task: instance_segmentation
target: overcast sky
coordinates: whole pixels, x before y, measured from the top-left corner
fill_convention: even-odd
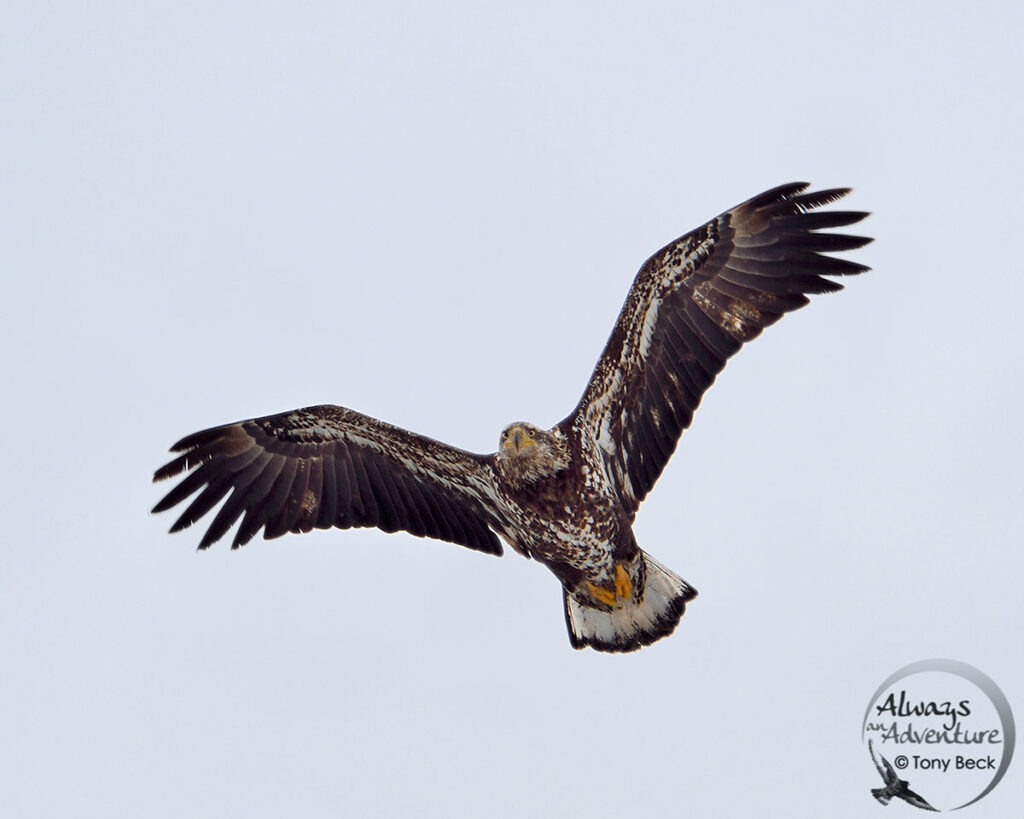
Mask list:
[[[3,544],[0,550],[0,796],[8,816],[875,816],[877,777],[859,737],[866,701],[892,671],[924,657],[952,657],[983,669],[1024,715],[1021,431],[1024,276],[1020,260],[1023,11],[1020,3],[834,3],[510,4],[503,10],[477,3],[6,3],[0,7],[0,224],[3,267]],[[474,451],[492,451],[507,421],[558,422],[577,401],[638,266],[655,249],[752,194],[794,179],[856,188],[847,205],[874,212],[862,229],[877,242],[850,256],[875,268],[768,331],[726,367],[637,520],[638,543],[701,590],[674,636],[630,656],[570,649],[556,579],[513,553],[500,560],[440,542],[370,531],[322,532],[196,554],[199,530],[167,536],[173,516],[147,514],[163,492],[149,478],[178,437],[207,426],[320,402],[339,403]],[[969,812],[978,818],[1011,816],[1024,800],[1020,758],[999,787]]]

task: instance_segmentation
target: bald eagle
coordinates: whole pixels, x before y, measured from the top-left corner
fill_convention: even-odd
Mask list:
[[[731,209],[655,253],[642,265],[580,402],[566,418],[548,430],[523,421],[502,430],[495,454],[473,454],[339,406],[315,406],[211,428],[185,437],[171,448],[179,455],[155,473],[154,482],[187,473],[152,510],[162,513],[198,493],[170,529],[172,533],[189,527],[224,500],[198,545],[205,550],[239,522],[231,546],[238,549],[262,530],[265,539],[316,529],[370,527],[440,539],[493,555],[502,555],[502,543],[546,565],[560,581],[570,644],[610,652],[630,652],[672,633],[697,590],[638,546],[631,528],[639,505],[655,484],[704,395],[730,356],[785,314],[808,304],[808,295],[841,290],[842,286],[826,276],[859,274],[868,267],[825,254],[862,247],[869,238],[820,230],[852,225],[868,215],[856,211],[816,210],[845,196],[849,188],[809,192],[807,183],[792,183],[767,191]]]

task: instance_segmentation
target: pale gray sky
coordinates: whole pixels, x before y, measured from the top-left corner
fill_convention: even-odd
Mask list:
[[[3,233],[3,547],[0,551],[0,796],[10,816],[875,816],[875,773],[859,740],[863,708],[881,681],[905,663],[937,655],[972,663],[995,679],[1019,715],[1024,712],[1021,426],[1024,277],[1017,250],[1022,182],[1021,6],[1015,3],[828,3],[516,4],[503,10],[472,3],[7,3],[0,10],[0,223]],[[848,206],[875,212],[862,229],[878,241],[854,256],[876,269],[769,330],[725,369],[637,521],[639,543],[701,590],[674,636],[631,656],[571,651],[555,578],[512,553],[501,560],[405,535],[334,531],[196,554],[199,531],[168,537],[172,517],[146,514],[163,492],[148,482],[173,440],[202,427],[319,402],[340,403],[472,450],[490,451],[508,420],[559,421],[576,402],[639,264],[659,246],[762,189],[797,179],[856,188]],[[1020,761],[971,816],[1010,816],[1024,800]]]

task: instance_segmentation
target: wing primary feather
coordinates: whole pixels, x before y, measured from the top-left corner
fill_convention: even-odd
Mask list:
[[[714,379],[724,366],[724,362],[709,346],[704,343],[687,311],[683,311],[679,316],[680,321],[675,327],[687,342],[687,348],[693,355],[693,363],[697,365],[704,374],[703,379],[706,383],[705,390],[713,383]]]
[[[450,528],[442,515],[436,514],[434,506],[420,489],[416,482],[409,482],[407,488],[413,503],[418,511],[426,532],[444,539],[450,539],[452,533]]]
[[[160,468],[154,475],[153,482],[158,482],[175,475],[185,470],[193,469],[215,458],[220,458],[224,469],[236,472],[242,470],[258,456],[259,449],[251,446],[236,453],[224,450],[212,445],[197,449],[192,449]]]
[[[196,456],[192,450],[175,458],[157,470],[154,474],[153,483],[159,482],[192,468],[203,461],[201,458]]]
[[[658,408],[661,415],[673,424],[673,437],[677,437],[679,433],[687,425],[690,415],[688,407],[698,400],[697,395],[691,392],[689,386],[685,383],[688,377],[680,368],[670,369],[672,365],[664,360],[658,363],[654,374],[657,379]],[[672,381],[669,371],[676,380]]]
[[[804,287],[818,287],[825,283],[825,293],[843,288],[841,284],[810,275],[804,275],[787,277],[771,277],[745,272],[730,266],[725,268],[716,283],[726,281],[760,291],[758,298],[757,306],[771,304],[776,297],[782,296],[798,298],[805,292]],[[795,309],[809,303],[805,297]]]
[[[228,473],[214,477],[206,487],[191,503],[171,527],[170,533],[175,533],[189,527],[207,513],[231,490],[233,483],[233,476]]]
[[[742,206],[752,209],[758,209],[766,204],[775,202],[781,199],[787,201],[798,195],[810,187],[810,183],[804,182],[795,182],[778,186],[754,197]]]
[[[362,461],[358,459],[352,459],[349,463],[355,479],[353,487],[353,503],[361,507],[361,525],[371,526],[375,527],[379,524],[380,516],[373,494],[372,487],[366,474]]]
[[[805,298],[798,294],[785,293],[781,294],[758,292],[745,285],[733,281],[732,271],[726,267],[715,282],[714,289],[747,305],[762,315],[767,313],[778,317],[785,313],[798,308],[807,303]],[[737,274],[742,277],[748,274]]]
[[[650,464],[651,455],[655,445],[650,431],[649,416],[644,416],[635,427],[636,439],[640,446],[634,447],[634,451],[640,457],[633,460],[636,465],[635,477],[638,483],[649,488],[656,476]]]
[[[843,252],[857,249],[871,243],[872,238],[857,235],[813,232],[809,230],[783,234],[784,240],[794,248],[804,252],[811,251],[816,253],[823,252]]]
[[[425,522],[422,515],[420,505],[411,493],[411,483],[403,478],[400,472],[391,472],[390,477],[403,513],[405,530],[415,535],[420,536],[428,534],[430,529]]]
[[[380,468],[380,463],[377,457],[368,457],[361,462],[365,471],[375,499],[379,513],[379,518],[376,525],[384,531],[389,532],[397,531],[402,527],[395,501],[390,490],[389,481],[386,469]]]
[[[181,482],[174,487],[153,507],[152,512],[157,513],[167,510],[177,505],[200,489],[211,478],[211,464],[207,461],[187,475]]]
[[[245,506],[245,514],[232,542],[231,549],[237,549],[252,540],[271,512],[268,506],[269,498],[287,462],[285,457],[266,452],[270,460],[262,472],[254,479],[250,489],[241,500]]]
[[[788,198],[789,203],[804,212],[833,203],[850,193],[851,188],[834,188],[797,195]],[[777,207],[781,208],[784,206],[780,203]]]
[[[710,348],[719,359],[727,359],[739,349],[741,343],[730,336],[717,324],[694,302],[686,302],[685,313],[689,318],[706,346]]]
[[[267,540],[274,539],[283,535],[288,530],[284,525],[288,510],[288,499],[299,468],[299,459],[284,456],[284,465],[267,498],[264,505],[266,515],[262,515],[264,526],[263,538]]]
[[[869,216],[869,212],[859,211],[824,211],[820,212],[800,213],[773,217],[772,222],[773,229],[784,233],[795,232],[801,232],[841,227],[846,227],[861,221]]]
[[[198,548],[203,549],[207,548],[222,537],[238,519],[246,508],[246,504],[260,476],[274,457],[269,453],[261,451],[258,458],[239,478],[236,482],[234,491],[219,511],[203,536]]]
[[[335,468],[337,499],[337,508],[336,525],[341,528],[350,528],[356,523],[353,495],[355,489],[355,478],[351,468],[351,458],[343,442],[338,442],[334,445],[336,449],[335,460]]]
[[[231,549],[234,550],[238,549],[249,543],[258,531],[262,524],[258,522],[261,515],[261,508],[249,506],[246,510],[243,518],[232,540]]]
[[[306,490],[303,494],[300,505],[300,511],[298,519],[290,531],[304,533],[311,531],[314,527],[318,519],[322,505],[323,474],[322,461],[321,457],[314,457],[309,460],[309,476]]]
[[[171,447],[171,452],[179,452],[199,454],[205,459],[216,457],[232,458],[247,451],[252,444],[252,438],[243,428],[241,424],[228,424],[195,433],[180,440]]]
[[[283,519],[283,524],[286,532],[294,532],[298,531],[297,527],[302,515],[307,496],[312,467],[311,459],[306,458],[297,460],[295,477],[287,498],[285,507],[287,511]]]
[[[324,453],[322,463],[322,484],[319,510],[315,526],[320,529],[328,529],[332,527],[337,519],[338,509],[338,498],[337,475],[334,452],[334,445],[332,444],[329,451]]]
[[[673,361],[677,366],[676,372],[694,398],[698,399],[710,385],[714,378],[714,373],[709,374],[707,366],[701,364],[697,359],[696,346],[700,347],[694,335],[687,325],[684,316],[679,313],[674,313],[667,318],[666,325],[666,330],[674,335],[676,345],[684,351],[674,357]]]
[[[447,496],[442,494],[438,498],[438,502],[444,516],[451,528],[453,537],[457,542],[467,546],[473,542],[463,520],[462,511]]]
[[[234,544],[243,545],[253,538],[266,523],[272,515],[276,513],[294,473],[294,462],[284,456],[275,454],[269,468],[259,479],[259,486],[254,486],[253,501],[242,522],[232,547],[237,548]]]

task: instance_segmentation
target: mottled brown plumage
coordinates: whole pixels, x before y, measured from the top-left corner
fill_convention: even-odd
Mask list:
[[[316,528],[376,527],[444,540],[500,556],[501,541],[547,565],[561,582],[571,645],[609,651],[631,651],[673,632],[695,590],[639,548],[631,530],[637,507],[656,482],[703,396],[732,354],[781,316],[808,303],[808,295],[842,289],[827,276],[857,274],[868,268],[824,253],[856,249],[870,239],[818,231],[857,223],[867,214],[847,211],[813,212],[848,193],[846,188],[807,194],[804,182],[769,190],[723,214],[657,252],[641,267],[581,401],[568,417],[547,431],[522,422],[505,428],[494,455],[475,455],[338,406],[317,406],[213,428],[184,438],[172,448],[181,455],[156,472],[155,481],[188,473],[153,509],[165,511],[198,493],[172,527],[172,532],[188,527],[224,501],[198,545],[206,549],[240,521],[231,547],[244,545],[262,529],[265,539]]]

